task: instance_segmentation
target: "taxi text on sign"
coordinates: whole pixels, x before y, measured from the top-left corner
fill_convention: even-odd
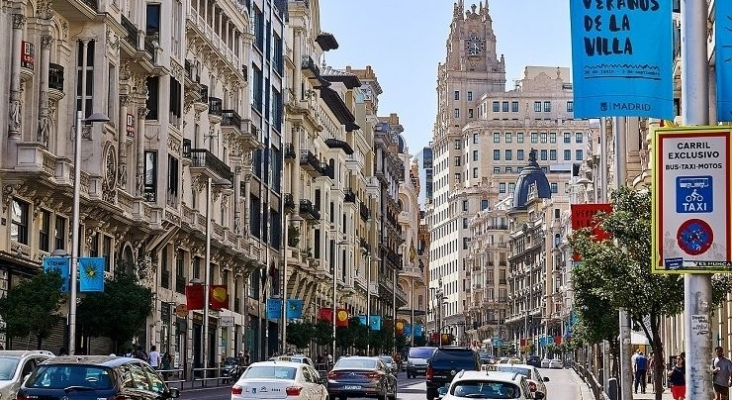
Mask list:
[[[730,270],[732,265],[730,177],[730,162],[732,131],[718,127],[676,128],[658,129],[654,135],[653,148],[654,156],[652,194],[652,272],[665,273],[703,272],[712,273]]]

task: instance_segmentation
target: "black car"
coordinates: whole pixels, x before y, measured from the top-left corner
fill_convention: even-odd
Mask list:
[[[169,388],[155,370],[143,361],[134,358],[107,356],[63,356],[50,359],[38,366],[23,384],[17,394],[17,400],[86,400],[109,399],[150,400],[174,399],[179,397],[179,389]]]
[[[429,360],[426,375],[427,399],[432,400],[438,397],[438,389],[446,384],[449,384],[457,373],[462,370],[471,370],[476,371],[480,370],[480,361],[478,353],[469,348],[455,347],[443,347],[435,350]]]
[[[529,365],[533,366],[537,368],[541,368],[541,359],[539,356],[535,355],[532,355],[527,358],[526,364]]]
[[[333,368],[328,374],[328,392],[330,399],[344,400],[348,398],[361,397],[376,398],[382,400],[397,400],[397,380],[381,359],[377,357],[342,357],[336,363]]]

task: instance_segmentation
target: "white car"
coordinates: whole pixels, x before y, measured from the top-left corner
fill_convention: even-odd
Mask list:
[[[494,371],[510,373],[514,374],[518,373],[526,377],[529,387],[531,393],[539,392],[543,393],[543,397],[545,400],[548,396],[547,389],[545,383],[549,381],[549,377],[542,377],[538,369],[533,366],[525,364],[501,364],[497,365],[493,365],[489,366],[488,370],[494,370]]]
[[[298,399],[309,400],[324,400],[328,399],[327,381],[320,378],[317,372],[309,364],[283,361],[266,361],[251,364],[233,386],[231,390],[231,400],[285,399],[290,400]]]
[[[545,398],[544,393],[540,392],[531,392],[529,388],[529,383],[526,377],[519,373],[512,373],[493,371],[467,371],[463,370],[458,373],[448,387],[439,389],[438,392],[442,400],[464,400],[487,399],[498,399],[541,400]]]
[[[545,358],[541,360],[541,368],[550,368],[551,359]]]
[[[307,364],[317,371],[317,369],[313,361],[309,357],[302,355],[293,355],[291,356],[279,356],[270,358],[269,361],[287,361],[297,363],[302,363]]]
[[[560,369],[564,368],[563,362],[561,359],[555,358],[556,359],[552,359],[550,363],[549,368],[556,369]]]
[[[38,365],[55,356],[52,352],[43,350],[2,350],[0,353],[0,399],[14,399],[25,378],[33,372]]]

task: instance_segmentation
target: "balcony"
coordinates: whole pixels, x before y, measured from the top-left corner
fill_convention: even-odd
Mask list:
[[[200,174],[215,180],[226,179],[233,183],[233,173],[230,167],[207,149],[190,149],[191,161],[190,170],[192,175]]]
[[[220,114],[222,118],[221,123],[222,132],[235,134],[237,135],[242,133],[242,119],[236,111],[232,110],[222,110]],[[211,114],[211,108],[209,112]]]
[[[322,175],[322,169],[321,164],[317,157],[308,150],[302,150],[300,157],[300,165],[307,173],[313,177],[317,177]]]
[[[222,118],[223,110],[223,102],[220,98],[212,97],[208,97],[208,104],[209,106],[208,115],[217,117]]]
[[[286,193],[284,197],[284,207],[285,211],[294,211],[296,208],[296,203],[295,203],[293,195],[289,193]]]
[[[61,16],[73,23],[80,21],[89,21],[95,18],[99,9],[98,0],[58,0],[53,2],[53,10]]]
[[[304,75],[308,78],[316,78],[320,76],[320,72],[319,68],[316,63],[312,58],[312,57],[308,55],[303,55],[301,62],[301,68]]]
[[[48,86],[50,90],[55,90],[60,92],[64,92],[64,67],[58,64],[50,63],[49,67]]]
[[[344,202],[347,203],[355,203],[356,201],[356,195],[351,189],[347,189],[344,194]]]
[[[222,37],[223,30],[218,23],[210,24],[204,16],[200,14],[194,7],[187,7],[185,32],[187,38],[195,43],[196,47],[202,47],[208,53],[210,50],[211,55],[224,70],[228,74],[234,75],[244,80],[248,77],[243,73],[242,64],[243,61]],[[229,7],[233,7],[237,2],[235,1],[230,3]],[[210,11],[208,15],[211,19]],[[238,3],[244,3],[242,0]]]
[[[359,204],[359,210],[362,220],[367,221],[370,217],[370,210],[363,202]]]
[[[353,155],[354,152],[352,148],[347,142],[340,140],[330,138],[332,139],[327,139],[326,138],[325,143],[329,148],[333,149],[337,148],[342,149],[345,153],[347,155]]]
[[[121,24],[125,31],[126,32],[125,41],[130,44],[133,49],[137,50],[139,31],[135,25],[126,17],[123,14],[121,17]]]
[[[320,221],[320,212],[316,209],[311,201],[307,199],[301,199],[300,202],[299,211],[300,215],[307,220],[316,221]]]
[[[290,143],[286,143],[283,150],[284,152],[284,156],[285,160],[295,160],[296,158],[296,154],[294,144]]]
[[[321,163],[321,166],[320,171],[322,175],[320,176],[324,177],[328,177],[332,180],[334,180],[335,179],[334,174],[334,169],[330,164],[326,163]]]
[[[200,85],[199,93],[200,95],[198,99],[197,103],[202,103],[206,105],[210,104],[209,103],[209,96],[208,89],[209,89],[207,85]]]
[[[359,246],[363,249],[367,251],[370,251],[370,247],[366,239],[364,238],[360,238],[359,241]]]

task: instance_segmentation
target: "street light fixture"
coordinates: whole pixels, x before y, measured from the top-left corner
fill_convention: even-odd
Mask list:
[[[332,325],[333,323],[332,332],[333,336],[332,345],[332,354],[335,363],[336,360],[336,349],[337,345],[336,338],[336,326],[337,308],[336,304],[337,280],[337,264],[334,259],[333,268],[333,272],[332,276],[333,282],[332,307]],[[348,245],[349,241],[343,240],[337,243],[338,247]]]
[[[286,355],[287,345],[287,305],[288,295],[287,291],[288,281],[288,257],[289,235],[289,224],[292,222],[299,224],[305,220],[297,214],[290,215],[290,213],[285,213],[285,240],[283,262],[284,260],[283,273],[283,308],[282,315],[283,319],[282,328],[282,334],[281,343],[282,349],[281,353]]]
[[[109,117],[102,113],[94,113],[85,119],[83,117],[83,111],[79,110],[76,117],[74,160],[73,208],[72,233],[72,244],[70,266],[70,293],[69,316],[69,338],[68,353],[71,355],[75,354],[76,340],[75,342],[76,330],[77,287],[78,271],[79,248],[80,212],[80,192],[81,178],[82,124],[86,123],[109,122]]]
[[[206,221],[205,244],[205,261],[204,292],[203,338],[203,363],[204,377],[208,375],[209,349],[209,323],[210,301],[210,295],[211,253],[211,244],[212,222],[211,214],[212,202],[212,193],[214,185],[218,188],[223,187],[230,187],[232,183],[227,179],[223,178],[219,179],[214,183],[212,178],[208,177],[207,182],[206,205]]]

